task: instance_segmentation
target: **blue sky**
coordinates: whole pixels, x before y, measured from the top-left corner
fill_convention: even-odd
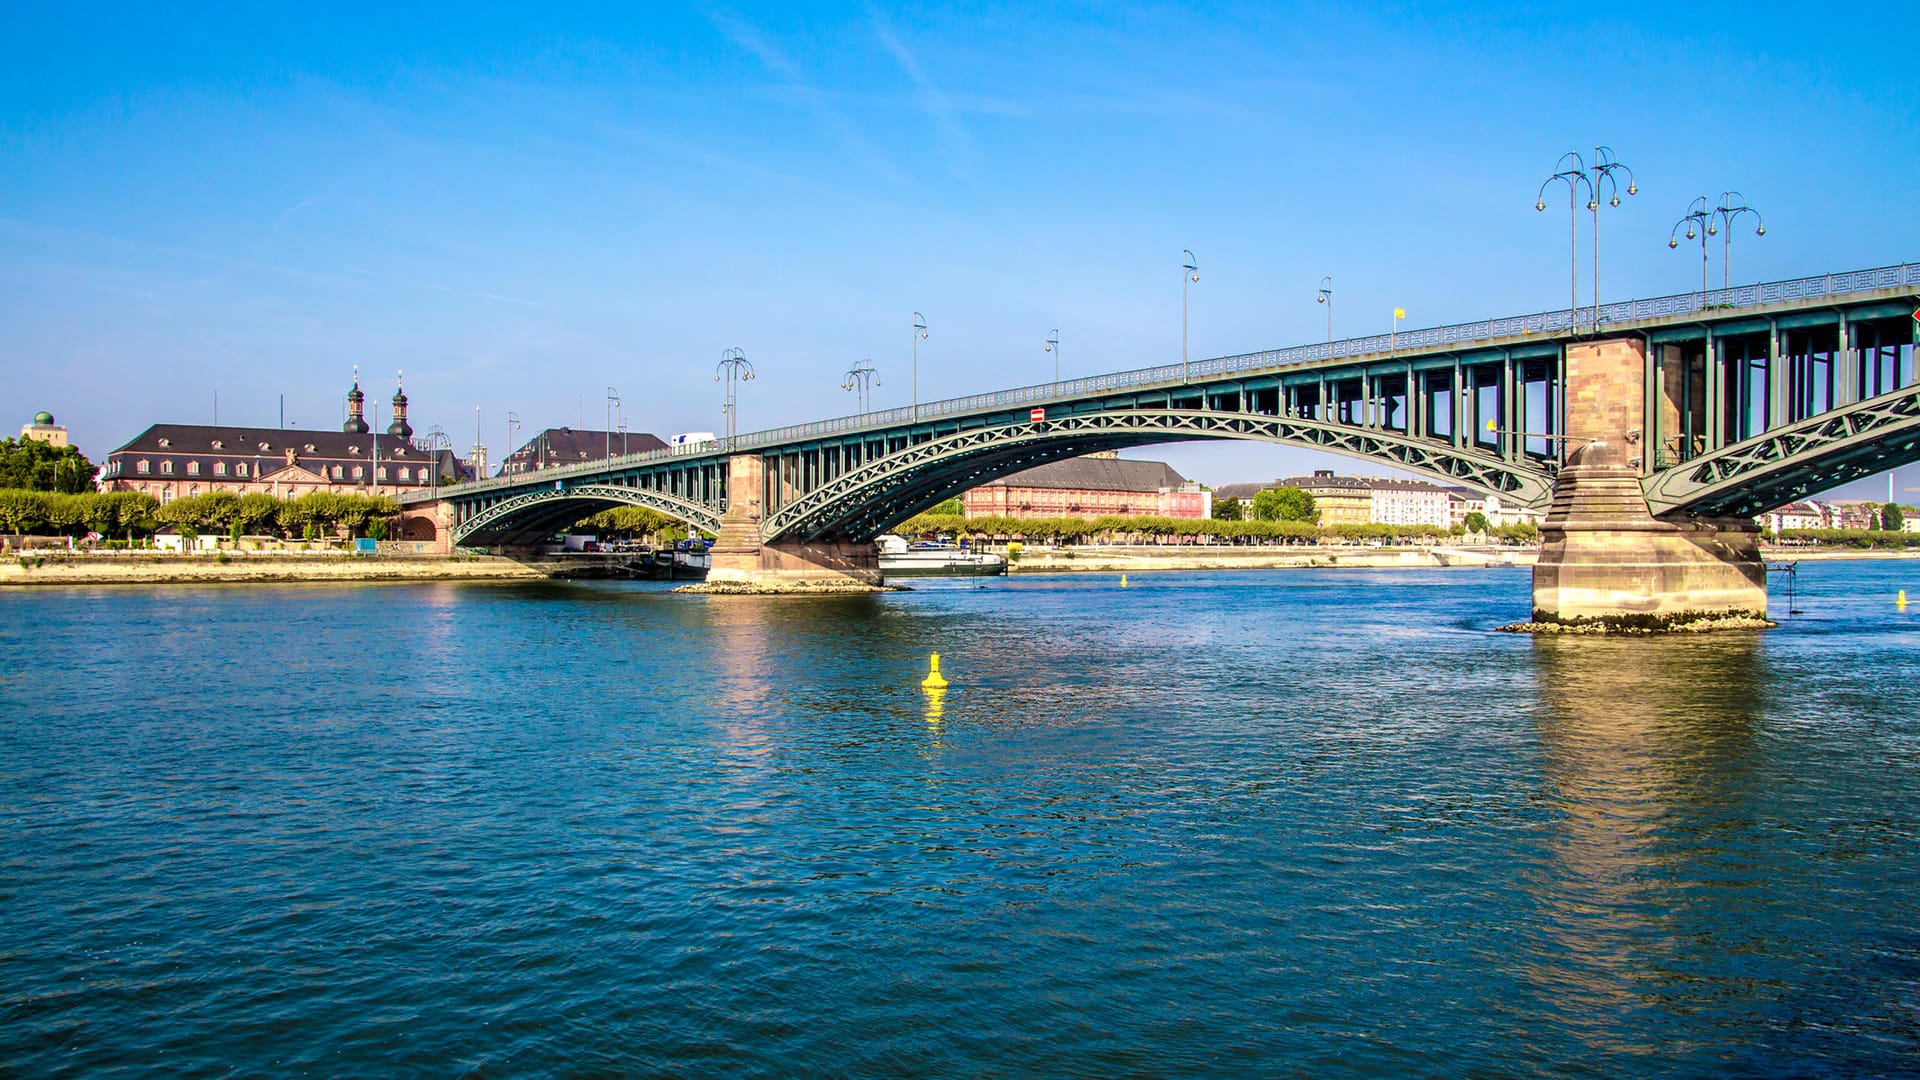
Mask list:
[[[0,12],[0,346],[11,416],[50,408],[95,458],[157,421],[223,421],[274,424],[280,394],[301,427],[337,426],[354,363],[381,400],[403,367],[418,429],[442,423],[464,451],[476,428],[498,456],[507,409],[526,424],[603,423],[606,386],[620,390],[631,429],[664,434],[721,427],[714,367],[725,347],[743,347],[759,373],[741,392],[742,431],[852,412],[840,377],[863,357],[881,369],[876,407],[908,400],[911,313],[926,313],[919,386],[923,401],[1051,378],[1044,338],[1059,327],[1067,376],[1178,360],[1181,249],[1197,253],[1189,348],[1198,357],[1318,340],[1326,331],[1314,288],[1334,276],[1336,334],[1384,331],[1397,304],[1413,327],[1553,308],[1566,301],[1566,217],[1532,210],[1536,191],[1562,152],[1607,143],[1635,172],[1641,193],[1602,218],[1602,299],[1681,292],[1698,279],[1695,254],[1665,243],[1692,196],[1737,188],[1766,216],[1767,236],[1734,239],[1735,280],[1776,279],[1920,259],[1920,218],[1911,211],[1920,156],[1920,91],[1909,76],[1920,5],[1682,5],[1604,10],[1443,5],[967,6],[381,7],[9,7]],[[1211,484],[1268,477],[1316,464],[1313,454],[1272,447],[1183,445],[1148,452]]]

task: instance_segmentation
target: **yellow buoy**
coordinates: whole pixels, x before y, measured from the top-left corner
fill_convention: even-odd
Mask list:
[[[943,690],[948,686],[948,682],[942,675],[940,669],[940,658],[938,653],[932,653],[931,658],[931,665],[929,674],[920,684],[922,688],[931,691]]]
[[[1898,592],[1896,602],[1896,606],[1902,608],[1906,607],[1908,603],[1905,590],[1903,589]]]
[[[1123,573],[1120,582],[1120,587],[1128,587],[1127,576]]]

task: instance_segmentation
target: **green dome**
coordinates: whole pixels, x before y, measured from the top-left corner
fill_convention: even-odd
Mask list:
[[[35,425],[52,425],[54,422],[54,417],[50,412],[44,411],[39,411],[34,418]]]

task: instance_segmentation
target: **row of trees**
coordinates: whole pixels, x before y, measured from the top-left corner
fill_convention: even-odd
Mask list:
[[[1781,531],[1777,537],[1770,531],[1763,531],[1762,539],[1784,543],[1814,544],[1865,548],[1881,548],[1904,549],[1910,547],[1920,547],[1920,535],[1901,531],[1866,529],[1790,529]]]
[[[1231,543],[1273,543],[1314,544],[1328,541],[1409,540],[1435,540],[1464,535],[1465,528],[1448,529],[1432,525],[1351,524],[1321,527],[1307,521],[1263,520],[1180,519],[1156,516],[1051,517],[1047,518],[980,517],[969,519],[954,515],[927,513],[905,521],[897,530],[906,535],[935,534],[997,541],[1008,540],[1079,543],[1179,541],[1204,538]],[[1488,531],[1496,539],[1517,543],[1530,542],[1539,536],[1536,527],[1524,524]]]
[[[285,501],[260,492],[243,495],[222,491],[175,499],[163,505],[147,494],[130,492],[68,494],[27,490],[0,490],[0,533],[81,536],[88,532],[132,540],[171,525],[181,533],[276,534],[292,537],[373,536],[385,536],[388,520],[399,513],[399,504],[391,497],[315,492]]]
[[[1314,522],[1318,520],[1318,510],[1314,496],[1297,486],[1258,491],[1248,503],[1234,497],[1218,500],[1213,505],[1213,518],[1221,521]]]

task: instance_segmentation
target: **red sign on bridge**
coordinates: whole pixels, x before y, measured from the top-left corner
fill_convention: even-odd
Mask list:
[[[1039,423],[1045,421],[1045,409],[1036,407],[1030,410],[1030,422],[1035,423]]]

